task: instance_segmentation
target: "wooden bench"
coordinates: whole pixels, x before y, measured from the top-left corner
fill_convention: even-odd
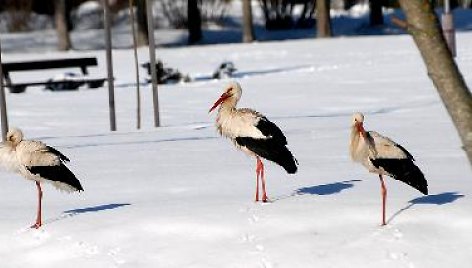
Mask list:
[[[44,85],[49,88],[52,88],[56,85],[68,85],[64,83],[70,83],[71,81],[54,81],[50,80],[46,81],[40,81],[20,83],[12,83],[10,75],[10,72],[39,70],[61,68],[71,68],[75,67],[81,69],[83,76],[88,75],[87,67],[92,66],[98,66],[96,57],[85,57],[83,58],[53,59],[43,60],[2,63],[2,68],[5,81],[5,86],[8,87],[11,93],[20,93],[25,91],[27,86],[31,86]],[[77,87],[83,84],[87,84],[91,88],[97,88],[102,86],[106,78],[81,78],[75,79],[73,81]]]

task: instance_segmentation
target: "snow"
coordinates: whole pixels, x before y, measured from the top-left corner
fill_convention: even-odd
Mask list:
[[[110,132],[107,89],[52,92],[30,87],[24,94],[6,94],[10,125],[20,127],[27,138],[41,140],[61,151],[71,159],[69,166],[81,181],[85,191],[79,194],[63,194],[49,185],[44,186],[43,214],[45,225],[39,230],[27,228],[33,223],[36,211],[36,188],[33,183],[7,171],[0,171],[0,267],[8,267],[233,267],[466,267],[472,260],[472,200],[471,168],[462,149],[458,135],[431,82],[415,45],[408,35],[356,37],[166,48],[158,48],[157,53],[165,64],[191,76],[195,82],[158,86],[162,127],[153,128],[151,90],[149,85],[142,86],[143,128],[136,131],[133,53],[128,49],[113,50],[116,84],[117,132]],[[300,163],[298,174],[288,176],[282,168],[265,160],[268,194],[273,203],[253,203],[255,187],[255,160],[234,149],[231,142],[217,135],[214,125],[215,114],[208,114],[208,110],[229,81],[208,79],[222,61],[232,61],[238,69],[233,76],[244,88],[240,106],[255,108],[277,124],[286,134],[290,148]],[[357,111],[365,112],[365,129],[378,131],[406,147],[416,158],[429,183],[430,196],[425,196],[399,181],[388,179],[387,226],[381,228],[381,203],[379,178],[349,160],[348,144],[351,115]],[[53,32],[43,31],[39,33],[2,35],[2,47],[11,52],[2,54],[2,61],[12,61],[83,56],[97,56],[98,66],[89,70],[92,77],[105,77],[105,53],[101,50],[54,52]],[[460,32],[457,36],[458,53],[457,62],[470,86],[472,79],[472,32]],[[11,80],[18,82],[53,78],[58,70],[14,73]],[[83,46],[99,48],[100,31],[89,31],[75,36]],[[130,41],[128,36],[118,34],[116,45],[123,47]],[[140,64],[148,61],[147,49],[139,49]],[[170,30],[162,39],[166,41],[181,34]],[[145,70],[141,68],[141,79],[148,77]]]

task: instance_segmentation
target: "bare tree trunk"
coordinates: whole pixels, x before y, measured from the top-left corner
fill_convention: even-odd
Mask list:
[[[470,163],[472,164],[472,96],[453,58],[442,33],[438,19],[435,14],[430,2],[427,0],[399,0],[400,5],[404,11],[408,22],[407,27],[420,51],[429,74],[451,118],[457,129]]]
[[[137,45],[140,46],[147,46],[149,43],[147,27],[147,20],[146,5],[146,1],[144,0],[137,0],[136,4],[137,26]]]
[[[382,9],[382,4],[383,0],[370,0],[369,2],[370,14],[369,18],[371,27],[372,26],[383,25],[384,23],[384,21]]]
[[[198,5],[198,0],[188,0],[188,26],[189,34],[188,43],[190,44],[194,44],[198,42],[202,39],[201,18],[201,16],[200,11]]]
[[[56,29],[58,40],[58,49],[62,51],[69,50],[71,47],[71,43],[68,30],[66,17],[67,17],[65,4],[65,0],[54,0],[55,16],[55,21]]]
[[[254,41],[254,31],[253,26],[252,11],[251,0],[243,0],[243,42],[247,43],[250,42]]]
[[[331,30],[330,9],[330,0],[317,0],[316,2],[317,16],[316,22],[317,26],[317,37],[320,38],[327,37],[331,37],[332,35]]]

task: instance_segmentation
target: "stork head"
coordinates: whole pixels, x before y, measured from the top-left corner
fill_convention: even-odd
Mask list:
[[[225,91],[223,93],[210,109],[209,112],[211,112],[217,107],[226,103],[234,107],[241,97],[242,91],[240,84],[234,81],[232,82],[231,82],[225,87]]]
[[[357,112],[353,114],[352,119],[353,124],[358,123],[363,123],[364,121],[364,115],[362,113],[358,112]]]
[[[353,114],[352,119],[352,126],[356,128],[358,132],[364,136],[365,136],[365,130],[363,126],[364,119],[364,115],[362,113],[358,112],[357,112]]]
[[[7,132],[6,141],[7,141],[11,143],[15,146],[23,140],[23,134],[21,130],[16,128],[12,128]]]

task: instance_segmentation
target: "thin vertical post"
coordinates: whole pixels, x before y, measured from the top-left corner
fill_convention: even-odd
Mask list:
[[[3,82],[3,73],[1,55],[1,43],[0,46],[0,92],[1,118],[2,140],[4,141],[6,140],[6,136],[8,129],[7,109],[6,108],[6,100]]]
[[[134,62],[135,67],[136,83],[136,91],[137,111],[136,109],[137,115],[137,129],[141,129],[141,108],[140,85],[138,60],[137,47],[137,39],[136,32],[135,19],[133,5],[134,7],[134,2],[133,0],[129,0],[129,10],[131,19],[132,37],[133,42]]]
[[[449,13],[451,12],[450,5],[450,1],[448,0],[444,0],[444,11],[445,13]]]
[[[445,0],[444,3],[444,13],[443,13],[441,18],[443,34],[446,40],[448,47],[450,51],[454,58],[456,55],[456,47],[455,34],[455,30],[453,20],[453,16],[451,10],[450,2],[449,0]]]
[[[147,14],[149,47],[150,63],[151,70],[152,92],[153,99],[154,115],[154,126],[159,128],[160,124],[159,108],[158,93],[158,83],[157,79],[156,60],[154,30],[154,25],[152,7],[153,1],[149,0],[146,0],[146,6]]]
[[[113,68],[112,57],[112,49],[111,30],[110,13],[109,9],[108,0],[102,0],[102,3],[104,11],[104,18],[105,38],[106,54],[107,72],[108,76],[107,79],[108,83],[109,99],[109,104],[110,126],[110,131],[116,131],[116,116],[115,109],[114,86]]]

